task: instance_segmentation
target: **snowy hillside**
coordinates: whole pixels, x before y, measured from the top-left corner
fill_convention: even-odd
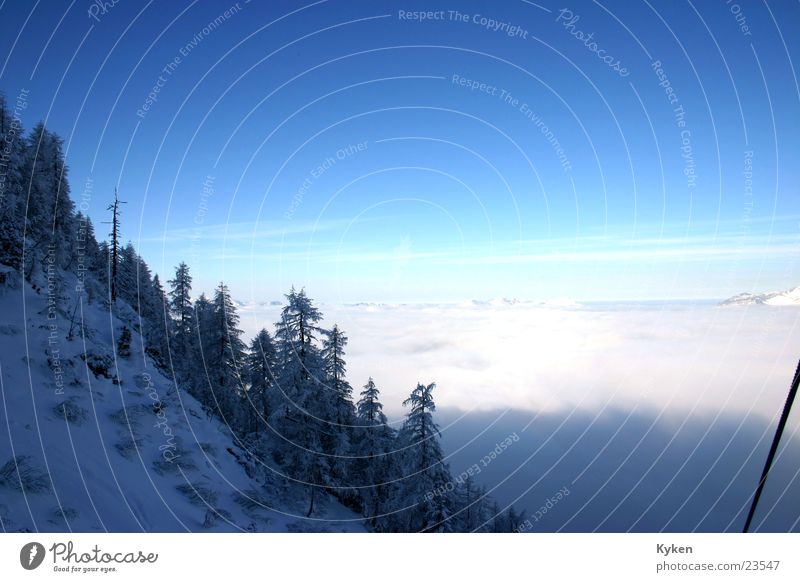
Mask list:
[[[144,357],[140,334],[133,332],[129,355],[115,354],[112,336],[118,338],[123,325],[135,326],[136,315],[125,303],[118,303],[118,312],[126,321],[114,316],[97,301],[79,305],[72,325],[74,275],[65,274],[58,304],[71,308],[54,310],[50,289],[23,283],[15,271],[4,268],[0,280],[0,365],[2,369],[1,421],[9,427],[0,437],[0,523],[5,531],[364,531],[363,519],[323,493],[318,498],[313,519],[304,518],[307,501],[298,488],[261,465],[235,441],[230,431],[184,390],[179,390]]]
[[[500,507],[485,490],[468,481],[455,481],[439,444],[433,393],[436,383],[417,383],[403,403],[408,408],[400,430],[389,426],[378,387],[369,373],[360,378],[356,393],[347,376],[348,334],[334,321],[323,326],[324,315],[302,287],[268,303],[274,317],[259,320],[254,335],[246,342],[237,310],[253,311],[235,300],[223,280],[209,294],[193,292],[191,267],[181,260],[170,277],[153,272],[132,242],[122,243],[124,204],[115,188],[111,202],[108,240],[97,239],[91,218],[76,210],[70,191],[63,139],[39,122],[26,137],[0,93],[0,137],[6,157],[0,224],[0,364],[2,371],[2,411],[7,427],[0,438],[0,525],[4,530],[151,531],[213,530],[272,531],[515,531],[521,519],[512,506]]]
[[[743,293],[730,298],[720,303],[721,306],[744,305],[753,305],[760,304],[774,306],[791,306],[800,305],[800,286],[782,292],[778,292],[759,294]]]

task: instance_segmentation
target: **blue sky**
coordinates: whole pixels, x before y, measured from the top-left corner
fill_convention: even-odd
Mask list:
[[[797,38],[800,9],[795,3],[673,2],[491,2],[131,2],[121,0],[101,11],[95,2],[3,2],[0,6],[0,87],[11,101],[23,89],[29,91],[22,119],[28,129],[41,118],[66,141],[73,195],[99,224],[116,185],[125,201],[124,232],[157,272],[168,274],[181,259],[191,264],[198,292],[223,278],[242,299],[271,300],[295,283],[323,301],[422,301],[493,297],[602,299],[723,297],[743,291],[777,290],[798,285],[800,198],[797,194],[800,123],[800,93],[792,63],[800,62]],[[420,9],[434,13],[422,22],[412,14]]]

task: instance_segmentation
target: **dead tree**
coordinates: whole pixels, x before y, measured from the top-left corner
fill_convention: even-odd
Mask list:
[[[110,281],[111,300],[115,303],[117,294],[117,272],[119,260],[119,205],[127,202],[119,201],[117,189],[115,187],[114,202],[106,208],[112,211],[112,221],[105,224],[112,224],[112,230],[109,236],[111,240],[110,257],[111,266]]]

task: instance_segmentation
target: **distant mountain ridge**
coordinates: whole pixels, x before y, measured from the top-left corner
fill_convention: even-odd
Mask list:
[[[800,285],[791,289],[785,291],[760,294],[742,293],[728,299],[718,304],[721,306],[746,305],[792,306],[800,305]]]

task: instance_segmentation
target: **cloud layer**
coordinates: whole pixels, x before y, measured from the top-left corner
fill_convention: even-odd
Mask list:
[[[564,301],[551,305],[495,301],[442,305],[386,305],[382,304],[322,305],[326,325],[337,323],[349,334],[348,375],[356,393],[370,375],[377,380],[390,416],[403,414],[400,404],[417,381],[437,381],[437,402],[441,407],[483,411],[511,408],[541,412],[555,412],[577,408],[598,413],[607,408],[641,407],[648,410],[708,414],[720,412],[751,413],[770,418],[780,410],[800,352],[800,308],[759,306],[720,308],[709,304],[637,305],[616,304],[573,306]],[[250,337],[262,326],[270,326],[279,318],[280,306],[253,303],[242,306],[242,325]]]

